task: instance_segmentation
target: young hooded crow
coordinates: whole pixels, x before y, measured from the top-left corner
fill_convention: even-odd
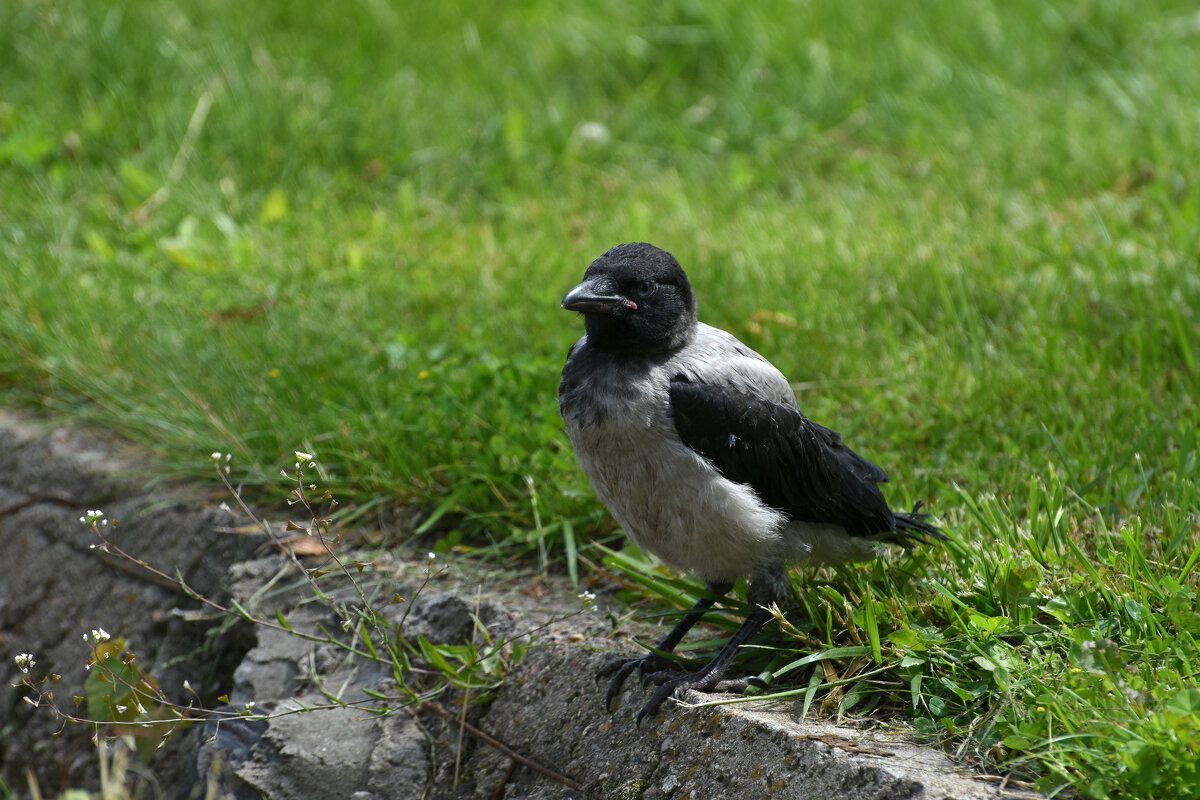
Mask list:
[[[703,578],[709,591],[654,648],[668,654],[720,595],[728,594],[738,577],[749,576],[749,616],[710,664],[687,676],[670,672],[670,662],[655,653],[610,661],[597,677],[612,676],[606,697],[609,708],[627,676],[634,670],[658,687],[636,718],[654,714],[665,699],[689,688],[708,690],[746,683],[720,681],[738,649],[769,620],[768,606],[791,597],[788,564],[836,564],[874,557],[878,542],[912,543],[945,538],[916,506],[911,513],[891,511],[877,485],[888,480],[884,470],[845,447],[837,433],[805,418],[783,373],[729,333],[698,322],[696,301],[683,269],[669,253],[643,242],[613,247],[590,265],[582,282],[563,297],[562,308],[583,313],[586,335],[570,349],[559,387],[560,411],[578,460],[598,496],[633,541],[671,566]]]

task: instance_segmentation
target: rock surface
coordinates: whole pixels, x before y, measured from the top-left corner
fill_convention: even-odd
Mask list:
[[[604,639],[610,626],[594,611],[561,620],[580,605],[568,588],[508,573],[483,572],[477,564],[405,563],[381,554],[362,569],[357,588],[331,574],[320,585],[334,605],[322,602],[294,565],[255,536],[242,534],[215,496],[158,486],[136,475],[145,458],[108,436],[49,430],[25,417],[0,412],[0,539],[9,547],[9,567],[0,572],[0,672],[6,686],[17,681],[13,656],[34,651],[41,669],[64,675],[56,695],[80,694],[88,649],[80,635],[101,626],[132,641],[144,669],[158,677],[166,693],[185,702],[185,677],[212,709],[226,696],[228,712],[256,714],[191,726],[172,738],[151,764],[166,797],[271,798],[305,800],[312,798],[469,800],[475,798],[878,798],[1031,798],[956,768],[944,754],[886,735],[797,719],[796,706],[761,702],[688,708],[713,697],[692,693],[687,704],[667,704],[659,715],[634,726],[641,688],[631,679],[619,706],[609,713],[593,677],[616,643]],[[120,545],[213,598],[231,598],[261,618],[274,620],[277,609],[293,629],[315,635],[350,628],[335,609],[352,607],[361,589],[382,612],[384,629],[400,630],[408,641],[487,648],[537,629],[537,642],[508,674],[488,704],[471,704],[463,717],[461,686],[403,707],[391,668],[330,643],[315,644],[280,630],[212,618],[175,586],[89,549],[95,538],[77,518],[97,506],[119,522]],[[45,709],[31,709],[12,688],[0,703],[0,779],[20,798],[30,767],[45,797],[69,787],[95,787],[97,754],[86,725],[61,726]],[[441,686],[435,674],[413,673],[405,681],[419,692]],[[382,717],[368,692],[391,698],[397,710]],[[488,689],[475,685],[466,692],[479,699]],[[342,641],[361,649],[362,641],[348,634]]]
[[[1037,797],[1026,793],[1005,792],[958,769],[942,753],[892,737],[811,721],[799,722],[796,706],[765,701],[706,707],[668,707],[638,727],[633,721],[642,699],[640,687],[627,690],[620,706],[611,713],[604,709],[603,694],[590,679],[607,657],[580,647],[556,646],[533,653],[518,667],[479,724],[490,732],[502,732],[508,746],[575,779],[591,796],[607,798],[750,798],[899,800],[903,798],[953,799]],[[569,792],[524,769],[505,779],[508,760],[494,750],[480,748],[471,762],[471,777],[456,797],[552,798],[585,796],[584,792]],[[691,692],[690,703],[708,702],[715,697]],[[503,784],[507,793],[494,793]]]
[[[96,785],[95,748],[88,725],[65,726],[47,710],[30,708],[14,685],[20,676],[13,661],[18,652],[32,652],[38,660],[33,675],[61,674],[63,679],[53,689],[60,705],[71,714],[77,711],[71,697],[84,695],[85,663],[92,649],[83,637],[100,628],[125,639],[138,654],[140,665],[156,676],[167,693],[184,700],[183,682],[186,678],[207,702],[228,688],[231,673],[252,641],[245,626],[216,629],[212,619],[173,613],[174,609],[197,608],[176,583],[92,548],[98,537],[78,520],[90,509],[101,509],[118,524],[106,528],[117,543],[173,576],[176,570],[197,592],[222,599],[228,566],[249,556],[262,540],[223,532],[232,521],[209,497],[195,491],[161,486],[140,471],[148,461],[144,455],[107,434],[50,429],[30,418],[0,411],[0,536],[5,556],[0,578],[0,779],[13,792],[25,791],[27,766],[47,797],[68,786]],[[172,737],[158,760],[163,766],[162,781],[177,782],[190,752],[182,737]]]

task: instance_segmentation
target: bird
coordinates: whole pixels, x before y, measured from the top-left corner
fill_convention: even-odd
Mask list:
[[[614,657],[600,670],[596,679],[610,678],[605,703],[610,712],[626,678],[636,670],[646,685],[658,686],[639,711],[636,723],[656,714],[665,700],[691,689],[706,691],[745,687],[748,682],[723,680],[738,650],[771,618],[771,608],[792,598],[791,567],[870,560],[886,541],[906,546],[947,539],[918,502],[909,513],[891,510],[878,485],[889,481],[885,471],[848,448],[837,433],[805,417],[786,377],[769,361],[729,333],[698,321],[697,301],[684,270],[670,253],[645,242],[616,245],[591,263],[579,284],[565,294],[560,307],[583,315],[585,334],[570,348],[559,382],[559,410],[576,458],[596,494],[631,541],[671,567],[704,580],[707,590],[647,655]],[[679,675],[666,657],[721,596],[727,595],[741,577],[747,577],[748,616],[717,655],[697,672]]]

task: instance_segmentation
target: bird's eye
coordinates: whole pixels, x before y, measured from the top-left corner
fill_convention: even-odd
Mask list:
[[[652,281],[644,281],[639,284],[636,291],[637,291],[638,296],[644,299],[653,296],[658,286]]]

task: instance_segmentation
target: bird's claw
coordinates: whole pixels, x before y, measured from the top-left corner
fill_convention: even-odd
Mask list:
[[[678,674],[674,672],[663,670],[652,672],[647,670],[642,673],[642,686],[643,690],[652,684],[660,685],[678,676]]]
[[[711,667],[686,675],[680,675],[670,669],[671,662],[654,653],[649,653],[638,658],[615,657],[603,666],[596,676],[597,681],[611,675],[606,697],[606,709],[610,711],[626,679],[636,670],[640,676],[643,690],[654,683],[658,686],[640,710],[636,719],[638,726],[646,716],[654,716],[668,697],[677,697],[689,688],[701,691],[742,692],[749,686],[765,687],[766,683],[756,676],[733,679],[722,679],[723,668],[713,672]]]
[[[673,674],[666,669],[671,663],[652,652],[640,657],[632,658],[622,656],[611,659],[596,675],[597,682],[603,678],[612,675],[606,695],[606,709],[611,711],[614,702],[628,676],[636,669],[643,680],[643,688],[646,684],[646,681],[660,675],[664,677],[654,682],[660,682],[669,678]]]
[[[638,726],[646,716],[654,716],[668,697],[678,697],[689,688],[701,691],[713,691],[731,689],[739,683],[745,688],[745,679],[721,681],[721,673],[703,670],[689,675],[671,677],[667,675],[639,712],[635,722]]]

